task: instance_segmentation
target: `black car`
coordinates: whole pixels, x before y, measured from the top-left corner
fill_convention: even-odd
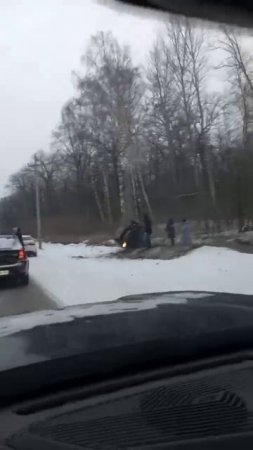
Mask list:
[[[27,255],[20,241],[17,236],[13,235],[0,235],[0,279],[12,279],[19,282],[23,285],[28,285],[29,281],[29,263]]]

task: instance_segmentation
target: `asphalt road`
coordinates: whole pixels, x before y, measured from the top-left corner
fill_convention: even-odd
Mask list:
[[[0,317],[9,315],[20,314],[35,311],[47,309],[55,309],[56,305],[54,301],[35,283],[31,280],[29,286],[12,286],[7,284],[1,279],[0,288]]]

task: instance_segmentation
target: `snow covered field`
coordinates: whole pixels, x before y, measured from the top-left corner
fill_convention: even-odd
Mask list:
[[[154,260],[138,260],[118,259],[113,256],[107,257],[109,253],[117,252],[118,248],[105,247],[99,246],[94,247],[83,244],[72,245],[52,244],[44,244],[43,250],[39,252],[38,258],[31,258],[30,263],[31,277],[48,292],[55,299],[59,306],[74,305],[113,300],[126,295],[174,290],[190,290],[218,291],[236,293],[253,294],[253,278],[252,273],[253,255],[239,253],[230,249],[211,247],[203,247],[190,253],[183,257],[168,261]]]

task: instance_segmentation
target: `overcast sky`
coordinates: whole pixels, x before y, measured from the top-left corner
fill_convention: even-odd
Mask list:
[[[61,108],[65,102],[74,92],[71,80],[71,71],[80,69],[80,58],[85,49],[91,35],[100,30],[111,30],[121,42],[129,43],[133,49],[133,56],[139,61],[143,60],[161,24],[150,15],[128,14],[121,8],[114,9],[104,6],[94,0],[0,0],[0,147],[0,195],[4,194],[4,187],[10,174],[19,169],[36,150],[49,148],[51,132],[59,120]]]
[[[131,44],[133,57],[137,63],[144,62],[148,51],[162,26],[162,22],[165,18],[164,14],[145,13],[141,10],[131,9],[127,13],[125,7],[112,8],[104,6],[95,0],[0,0],[0,158],[0,196],[4,194],[9,175],[22,167],[33,153],[40,149],[48,150],[52,131],[59,120],[62,106],[74,92],[71,80],[71,71],[81,69],[80,58],[88,43],[90,36],[101,30],[111,30],[121,43]]]

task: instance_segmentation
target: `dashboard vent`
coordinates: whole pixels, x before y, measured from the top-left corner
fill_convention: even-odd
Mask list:
[[[129,389],[127,394],[123,395],[123,391],[119,392],[115,399],[108,395],[106,400],[99,401],[91,406],[84,407],[33,425],[22,435],[18,436],[16,442],[20,444],[22,436],[31,437],[34,445],[38,442],[49,442],[57,446],[67,444],[71,448],[94,449],[127,449],[147,447],[153,449],[156,445],[181,446],[183,441],[192,442],[201,439],[219,438],[223,436],[229,436],[234,437],[239,434],[247,432],[253,432],[253,412],[248,405],[253,404],[252,369],[241,369],[226,372],[210,374],[193,379],[189,375],[184,382],[165,380],[156,383],[141,392],[133,392]]]

